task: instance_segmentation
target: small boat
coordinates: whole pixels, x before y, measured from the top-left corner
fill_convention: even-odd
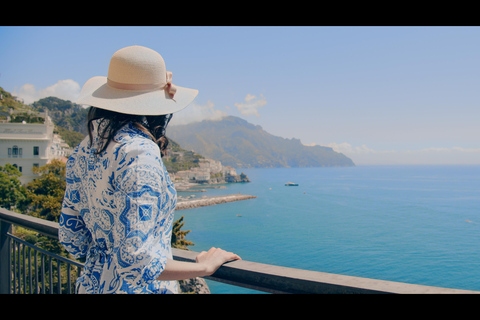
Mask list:
[[[298,184],[296,183],[289,182],[284,185],[286,186],[298,186]]]

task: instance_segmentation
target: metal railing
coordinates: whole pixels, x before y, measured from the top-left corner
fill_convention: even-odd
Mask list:
[[[43,249],[10,233],[11,227],[15,225],[32,230],[54,239],[58,239],[58,223],[44,220],[16,213],[0,208],[0,293],[74,293],[75,279],[80,274],[83,264],[58,255]],[[411,294],[430,293],[480,293],[476,291],[461,290],[395,282],[319,272],[271,265],[242,260],[226,263],[207,279],[256,290],[273,293],[407,293]],[[174,260],[194,262],[197,252],[177,249],[173,249]]]
[[[42,249],[23,240],[11,234],[6,235],[12,240],[9,266],[11,266],[8,282],[10,285],[5,293],[43,293],[59,293],[57,294],[65,293],[70,294],[75,292],[75,280],[80,274],[83,264],[63,257]]]
[[[75,280],[80,274],[83,264],[38,247],[39,243],[31,243],[10,233],[12,224],[38,232],[50,238],[57,239],[58,229],[58,224],[56,223],[20,214],[16,213],[0,208],[0,293],[75,293]]]

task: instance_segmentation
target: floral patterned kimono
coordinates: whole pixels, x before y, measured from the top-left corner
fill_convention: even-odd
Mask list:
[[[164,270],[167,258],[172,259],[171,238],[173,215],[176,202],[176,192],[162,161],[159,148],[148,136],[136,128],[132,124],[128,124],[118,131],[114,139],[105,151],[98,155],[93,154],[99,145],[98,135],[94,132],[94,139],[91,146],[88,137],[77,146],[67,163],[66,188],[60,220],[59,237],[62,244],[75,258],[86,257],[84,272],[77,280],[77,293],[178,293],[177,281],[157,281],[156,279]],[[98,120],[94,127],[98,126]]]

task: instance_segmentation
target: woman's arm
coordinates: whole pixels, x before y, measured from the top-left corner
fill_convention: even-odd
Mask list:
[[[90,232],[87,228],[83,219],[79,211],[82,203],[87,201],[86,199],[82,199],[81,193],[79,189],[80,183],[75,171],[76,153],[69,158],[67,162],[66,171],[66,178],[67,182],[60,216],[59,219],[59,229],[58,234],[60,243],[64,246],[65,249],[77,259],[86,256],[89,244],[92,240],[92,236]],[[77,146],[75,153],[79,147]]]
[[[233,260],[242,260],[239,256],[231,252],[227,252],[219,248],[212,248],[207,252],[204,251],[197,255],[196,259],[196,263],[177,261],[168,259],[165,268],[157,280],[167,281],[170,280],[182,280],[191,278],[208,276],[212,274],[224,263]]]

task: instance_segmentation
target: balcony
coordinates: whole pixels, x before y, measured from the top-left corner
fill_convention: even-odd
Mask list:
[[[57,239],[58,231],[58,223],[44,220],[16,213],[0,208],[0,293],[74,293],[74,283],[73,278],[81,272],[83,264],[57,255],[40,248],[11,234],[11,226],[15,225],[30,229],[49,237]],[[427,294],[480,293],[480,292],[419,285],[333,274],[271,265],[242,260],[226,263],[211,276],[206,278],[212,280],[269,293],[326,294],[362,294],[385,293],[408,294]],[[197,252],[177,249],[173,249],[174,260],[194,262]]]

